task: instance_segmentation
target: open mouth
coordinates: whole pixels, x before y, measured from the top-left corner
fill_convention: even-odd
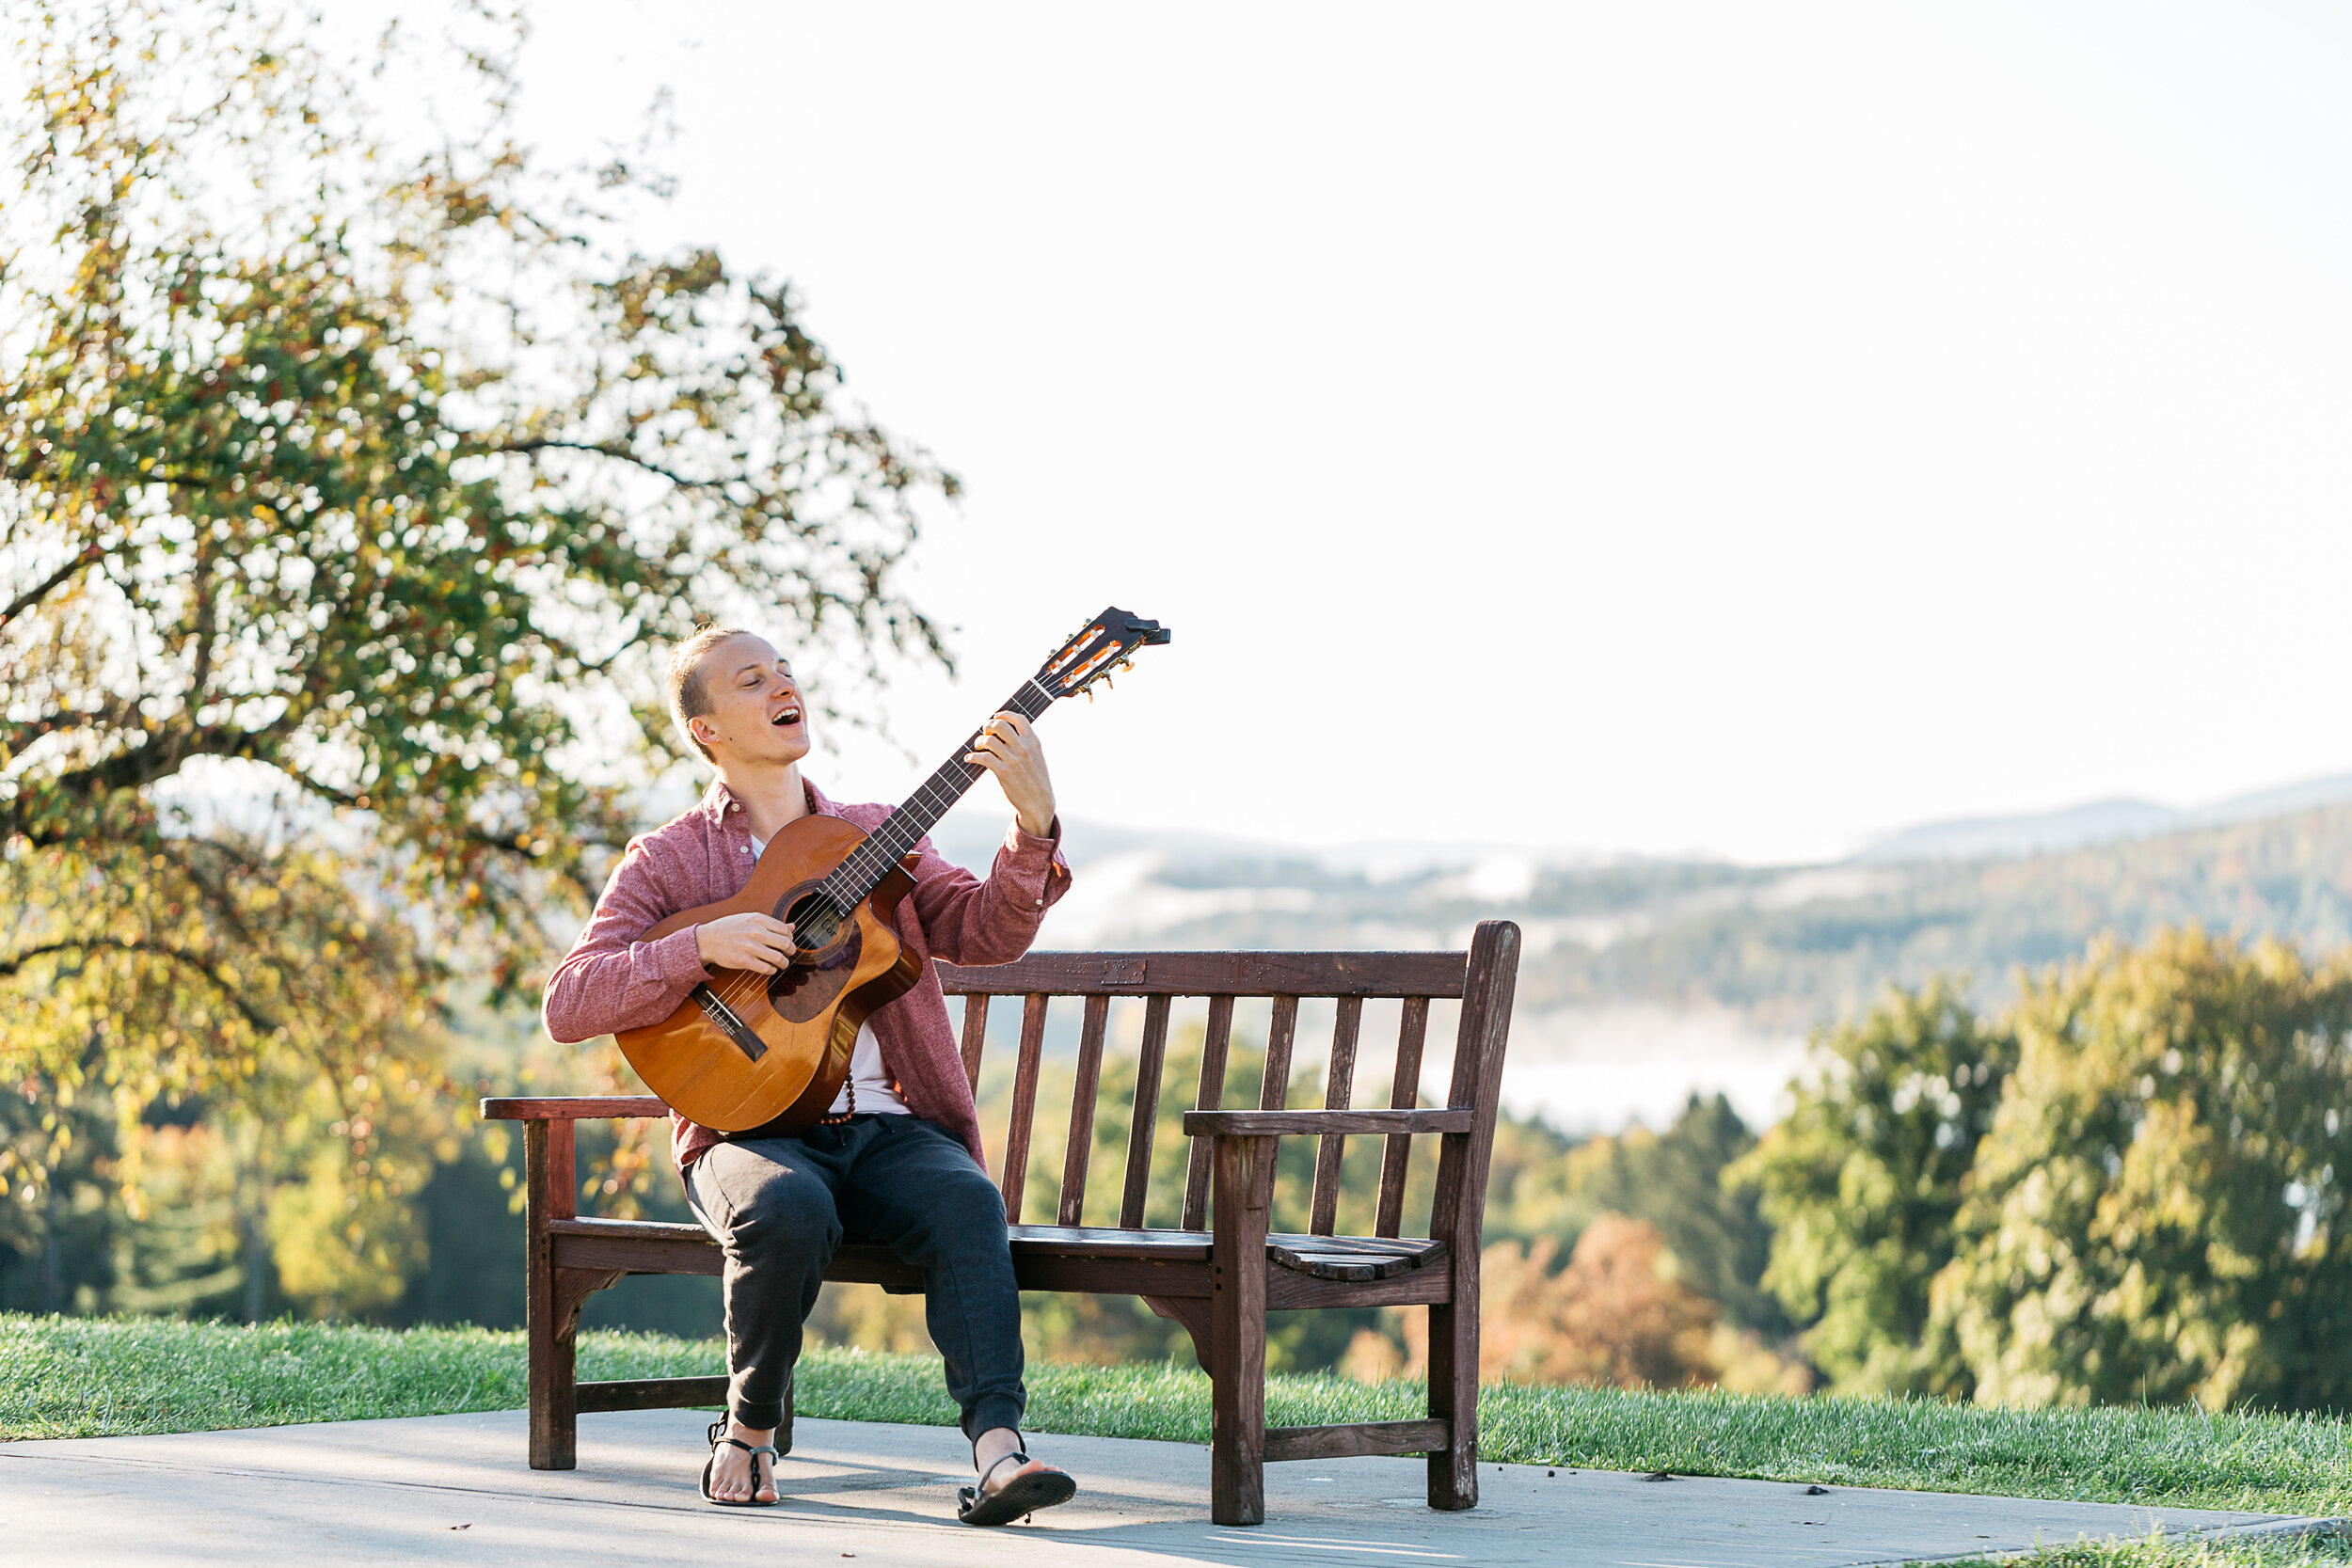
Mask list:
[[[803,710],[797,704],[784,708],[771,722],[772,727],[787,727],[800,723],[803,717]]]

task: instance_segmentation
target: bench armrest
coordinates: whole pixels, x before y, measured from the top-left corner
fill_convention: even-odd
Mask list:
[[[1467,1133],[1472,1130],[1476,1113],[1469,1108],[1389,1110],[1197,1111],[1184,1113],[1183,1129],[1186,1136],[1221,1135],[1248,1136],[1408,1133]]]
[[[668,1116],[670,1107],[657,1096],[485,1098],[480,1102],[480,1116],[485,1119],[504,1119],[550,1121]]]

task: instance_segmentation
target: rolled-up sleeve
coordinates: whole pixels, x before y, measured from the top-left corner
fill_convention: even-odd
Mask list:
[[[912,900],[933,956],[954,963],[981,965],[1008,962],[1026,953],[1047,911],[1068,891],[1072,877],[1061,848],[1061,826],[1057,816],[1045,836],[1027,834],[1016,824],[1009,831],[985,879],[940,856],[927,836],[916,847],[915,885]]]
[[[670,1016],[694,987],[707,978],[691,927],[649,942],[637,939],[680,906],[666,895],[640,840],[631,844],[597,903],[586,929],[548,980],[542,1013],[548,1035],[561,1043],[575,1043],[619,1030],[646,1026]]]

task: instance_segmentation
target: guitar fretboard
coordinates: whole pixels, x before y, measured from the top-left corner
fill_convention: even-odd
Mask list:
[[[825,893],[835,908],[846,913],[866,898],[897,863],[986,771],[980,766],[963,761],[978,737],[977,729],[825,879]],[[1033,721],[1057,699],[1033,678],[993,711],[1014,711]]]

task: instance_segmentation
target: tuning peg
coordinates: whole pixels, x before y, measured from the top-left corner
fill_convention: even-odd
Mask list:
[[[1084,689],[1088,701],[1091,704],[1094,699],[1094,693],[1090,683],[1089,686]]]
[[[1121,672],[1128,672],[1133,670],[1132,660],[1128,658],[1122,658],[1117,662],[1116,668]]]

